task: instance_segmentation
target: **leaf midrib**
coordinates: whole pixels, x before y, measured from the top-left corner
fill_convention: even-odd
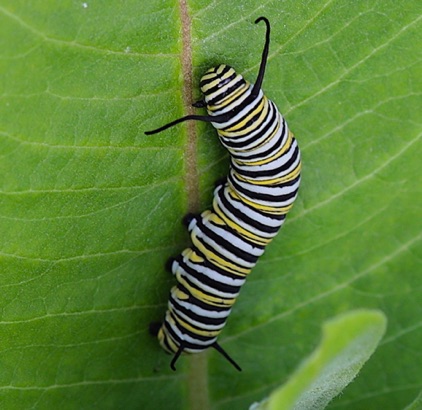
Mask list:
[[[192,106],[193,96],[192,42],[191,31],[191,21],[186,0],[180,0],[179,5],[182,34],[181,64],[183,83],[182,91],[184,111],[185,115],[191,115],[195,113]],[[189,357],[188,377],[186,378],[188,394],[188,408],[194,410],[206,410],[210,409],[209,393],[208,388],[208,364],[206,354],[199,354]],[[185,149],[185,178],[188,212],[199,212],[199,189],[197,153],[197,133],[196,126],[194,121],[186,121],[186,127],[187,137]]]

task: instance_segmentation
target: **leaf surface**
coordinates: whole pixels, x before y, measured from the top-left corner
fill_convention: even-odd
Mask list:
[[[338,316],[324,323],[322,340],[319,345],[294,373],[285,385],[279,387],[265,400],[252,406],[253,410],[283,410],[292,409],[296,410],[325,409],[328,403],[342,391],[356,376],[364,364],[374,352],[386,329],[386,318],[380,311],[366,310],[356,310]]]
[[[418,41],[421,28],[420,5],[414,0],[402,4],[391,1],[356,2],[324,1],[188,1],[187,10],[191,23],[188,38],[179,2],[165,0],[112,2],[3,1],[0,7],[0,399],[4,409],[43,408],[242,409],[268,395],[317,345],[320,326],[328,318],[355,308],[382,309],[389,323],[385,338],[360,375],[329,408],[402,409],[421,392],[422,299],[420,283],[422,250],[420,163],[421,151],[421,52]],[[245,369],[239,375],[215,352],[180,360],[176,374],[169,369],[169,358],[148,333],[149,322],[162,319],[173,280],[162,268],[167,258],[180,252],[190,241],[179,219],[197,203],[197,211],[210,207],[214,181],[227,173],[228,158],[210,125],[197,124],[192,134],[184,124],[149,138],[142,133],[187,113],[187,103],[199,97],[198,80],[208,67],[225,61],[253,83],[258,70],[265,28],[252,22],[263,14],[272,22],[271,51],[263,89],[285,116],[303,151],[303,181],[296,205],[281,232],[270,245],[244,287],[219,342]],[[187,88],[183,62],[187,55],[186,44],[192,46],[193,88]]]

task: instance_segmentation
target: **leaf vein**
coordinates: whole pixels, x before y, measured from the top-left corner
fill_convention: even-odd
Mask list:
[[[106,55],[123,55],[133,57],[133,56],[142,57],[177,57],[177,54],[169,53],[156,53],[152,54],[135,52],[131,51],[129,54],[126,50],[121,51],[105,49],[76,42],[75,40],[71,41],[63,40],[51,37],[47,35],[43,32],[36,28],[32,26],[17,15],[11,12],[3,7],[0,7],[0,11],[5,15],[16,22],[22,27],[26,29],[46,42],[92,51],[105,54]]]

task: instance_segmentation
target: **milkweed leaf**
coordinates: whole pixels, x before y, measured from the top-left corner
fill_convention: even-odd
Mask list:
[[[43,1],[37,2],[3,0],[0,5],[0,400],[3,408],[72,409],[169,409],[243,409],[267,395],[289,376],[317,342],[318,330],[326,319],[355,308],[381,309],[390,323],[384,340],[353,383],[334,402],[343,409],[394,409],[406,407],[420,391],[421,302],[420,272],[422,227],[420,215],[421,95],[420,7],[417,1],[398,2],[272,1],[153,0],[146,2]],[[198,80],[207,68],[224,61],[253,82],[257,76],[265,29],[253,23],[258,16],[267,16],[273,25],[270,52],[263,89],[284,114],[303,151],[303,182],[295,205],[278,237],[271,243],[244,286],[219,342],[244,370],[239,375],[215,352],[179,359],[177,373],[169,369],[170,359],[148,333],[149,322],[162,320],[173,279],[164,269],[164,262],[188,246],[188,235],[179,220],[189,211],[201,211],[210,206],[214,181],[227,173],[228,158],[210,124],[198,124],[188,133],[187,123],[152,137],[143,133],[187,113],[188,105],[199,97]],[[192,58],[192,85],[188,85],[189,45]],[[183,7],[189,19],[181,19]]]

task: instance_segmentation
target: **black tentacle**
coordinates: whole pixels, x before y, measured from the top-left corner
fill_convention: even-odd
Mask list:
[[[265,72],[268,57],[270,41],[270,24],[269,20],[265,17],[260,17],[255,20],[255,24],[259,23],[260,21],[264,21],[267,27],[266,34],[266,38],[264,47],[261,60],[259,72],[258,76],[253,88],[252,93],[253,96],[257,96],[261,88]]]

